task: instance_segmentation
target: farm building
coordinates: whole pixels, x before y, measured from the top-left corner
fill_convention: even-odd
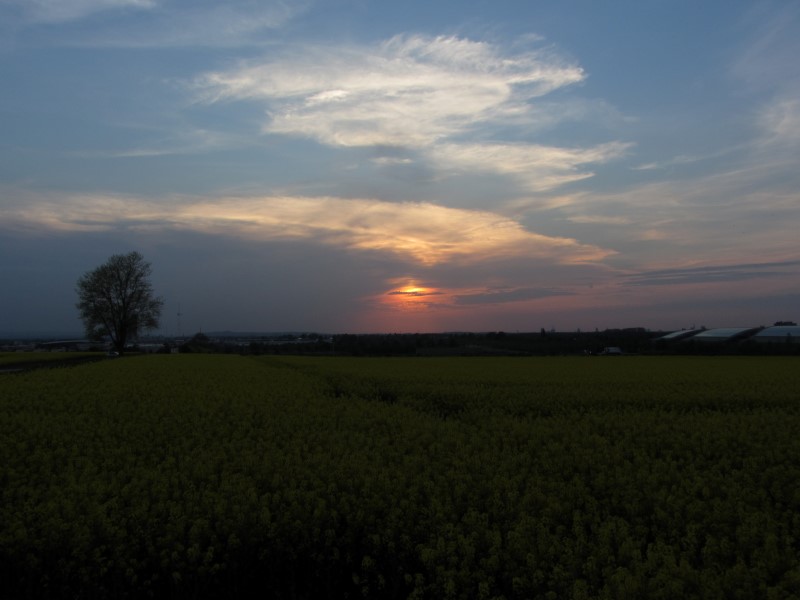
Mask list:
[[[657,338],[655,341],[662,341],[667,342],[676,341],[687,338],[705,330],[701,329],[689,329],[687,330],[681,330],[673,332]]]
[[[794,325],[779,325],[765,328],[755,334],[751,339],[760,343],[800,343],[800,326]]]
[[[690,337],[689,340],[705,343],[720,343],[740,340],[751,336],[760,330],[760,328],[730,328],[718,328],[705,330]]]

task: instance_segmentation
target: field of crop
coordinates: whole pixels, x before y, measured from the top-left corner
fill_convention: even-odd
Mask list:
[[[95,357],[102,357],[104,353],[92,352],[72,352],[68,353],[56,352],[0,352],[0,368],[15,366],[19,365],[23,366],[35,363],[40,364],[61,362],[78,361]]]
[[[336,358],[161,355],[118,359],[69,368],[0,375],[0,580],[5,598],[246,597],[275,598],[799,598],[800,583],[800,361],[790,357],[445,358]]]

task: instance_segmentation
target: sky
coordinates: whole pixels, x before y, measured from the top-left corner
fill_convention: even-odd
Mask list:
[[[692,327],[755,326],[800,319],[800,1],[674,0],[409,0],[398,2],[371,0],[0,0],[0,333],[81,331],[75,286],[79,277],[116,254],[138,250],[152,266],[151,284],[165,303],[159,333],[177,335],[214,331],[398,332],[588,330],[638,326],[663,331]]]

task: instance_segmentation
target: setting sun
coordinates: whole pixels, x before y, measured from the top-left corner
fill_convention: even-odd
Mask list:
[[[390,290],[386,294],[385,302],[395,308],[402,310],[418,310],[428,308],[435,304],[439,304],[441,301],[442,292],[436,288],[420,286],[415,284],[408,284],[404,286]]]
[[[423,288],[415,286],[408,286],[392,293],[413,296],[421,296],[425,295],[430,288]]]

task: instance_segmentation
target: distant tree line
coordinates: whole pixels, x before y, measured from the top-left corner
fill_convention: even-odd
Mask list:
[[[541,330],[537,332],[515,333],[503,332],[469,333],[334,335],[331,351],[337,355],[362,356],[536,356],[600,355],[607,347],[619,347],[624,354],[640,354],[764,355],[800,355],[800,344],[758,343],[750,340],[708,343],[685,340],[669,342],[658,340],[665,333],[650,331],[644,328],[626,328],[591,331],[559,332]]]
[[[652,332],[640,327],[586,332],[558,332],[542,330],[538,332],[510,333],[501,331],[477,333],[373,334],[343,334],[328,336],[316,333],[288,334],[267,338],[255,338],[246,343],[241,340],[212,339],[201,332],[177,346],[180,353],[216,353],[258,355],[326,355],[349,356],[565,356],[576,355],[593,356],[602,354],[605,348],[618,347],[625,354],[658,355],[800,355],[800,343],[760,343],[750,340],[737,340],[726,342],[700,342],[689,340],[668,341],[658,340],[664,332]]]

